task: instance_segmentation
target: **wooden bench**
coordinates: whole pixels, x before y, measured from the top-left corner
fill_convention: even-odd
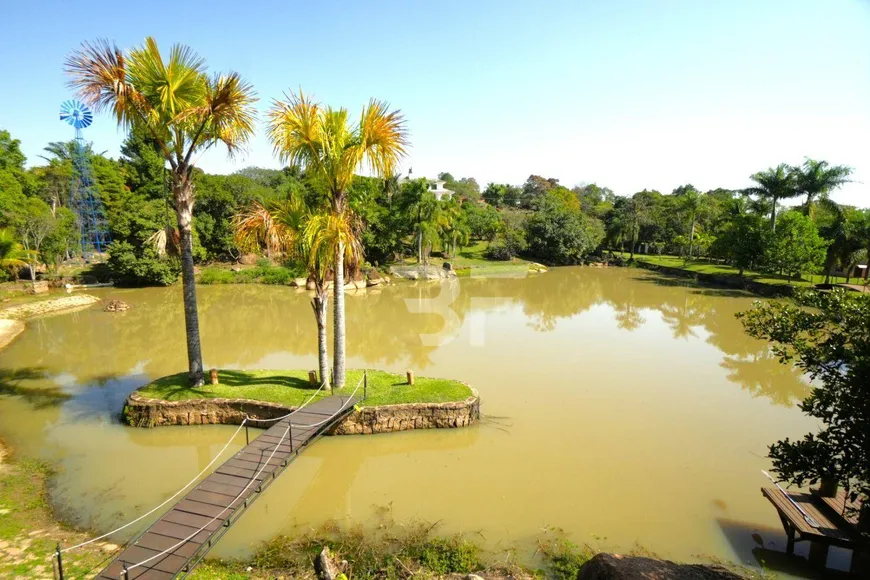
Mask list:
[[[810,541],[809,563],[825,568],[829,548],[831,545],[853,550],[852,569],[857,570],[859,565],[863,566],[857,553],[867,547],[862,545],[860,535],[857,530],[857,518],[843,511],[847,499],[842,491],[835,497],[824,498],[815,493],[791,492],[783,492],[776,488],[761,488],[762,493],[776,508],[787,537],[786,553],[793,554],[795,541]],[[810,524],[789,498],[794,502],[815,521],[816,527]]]

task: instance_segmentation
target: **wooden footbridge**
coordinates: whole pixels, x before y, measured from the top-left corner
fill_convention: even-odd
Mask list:
[[[361,398],[355,397],[359,386],[348,395],[332,395],[305,406],[273,423],[271,427],[218,467],[177,502],[152,525],[129,543],[113,561],[95,577],[101,580],[166,580],[187,575],[248,508],[299,454],[352,411]],[[63,580],[63,551],[59,546],[55,556],[55,575]],[[253,426],[264,420],[250,419]],[[103,539],[107,534],[91,541]]]

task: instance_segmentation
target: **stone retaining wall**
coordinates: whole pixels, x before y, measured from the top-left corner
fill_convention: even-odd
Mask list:
[[[123,422],[135,427],[151,427],[173,425],[223,424],[239,425],[246,415],[267,419],[276,418],[293,411],[296,407],[287,407],[274,403],[260,402],[244,399],[225,399],[221,398],[180,401],[169,401],[147,398],[134,391],[127,399],[123,413]],[[343,435],[384,433],[416,429],[465,427],[478,422],[480,415],[480,397],[472,388],[473,395],[464,401],[443,403],[418,403],[363,407],[353,412],[331,430],[330,434]],[[271,423],[258,424],[253,421],[252,426],[269,427]]]

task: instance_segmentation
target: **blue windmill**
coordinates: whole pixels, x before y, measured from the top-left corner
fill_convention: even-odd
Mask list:
[[[60,119],[75,128],[75,139],[72,154],[73,175],[70,193],[70,206],[77,215],[80,228],[80,239],[82,256],[86,261],[95,254],[101,255],[111,241],[107,223],[96,185],[91,175],[89,160],[81,130],[90,126],[93,120],[93,114],[86,106],[75,100],[68,100],[62,103],[60,111]]]

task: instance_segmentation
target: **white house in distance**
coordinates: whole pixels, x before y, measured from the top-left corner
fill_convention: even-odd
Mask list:
[[[429,191],[434,194],[437,200],[450,199],[454,192],[451,190],[444,188],[445,180],[437,179],[428,179]]]
[[[437,200],[450,199],[455,192],[444,187],[445,181],[437,178],[433,179],[427,179],[428,187],[429,191],[434,194]],[[410,181],[413,178],[410,170],[408,175],[402,179],[402,182]]]

